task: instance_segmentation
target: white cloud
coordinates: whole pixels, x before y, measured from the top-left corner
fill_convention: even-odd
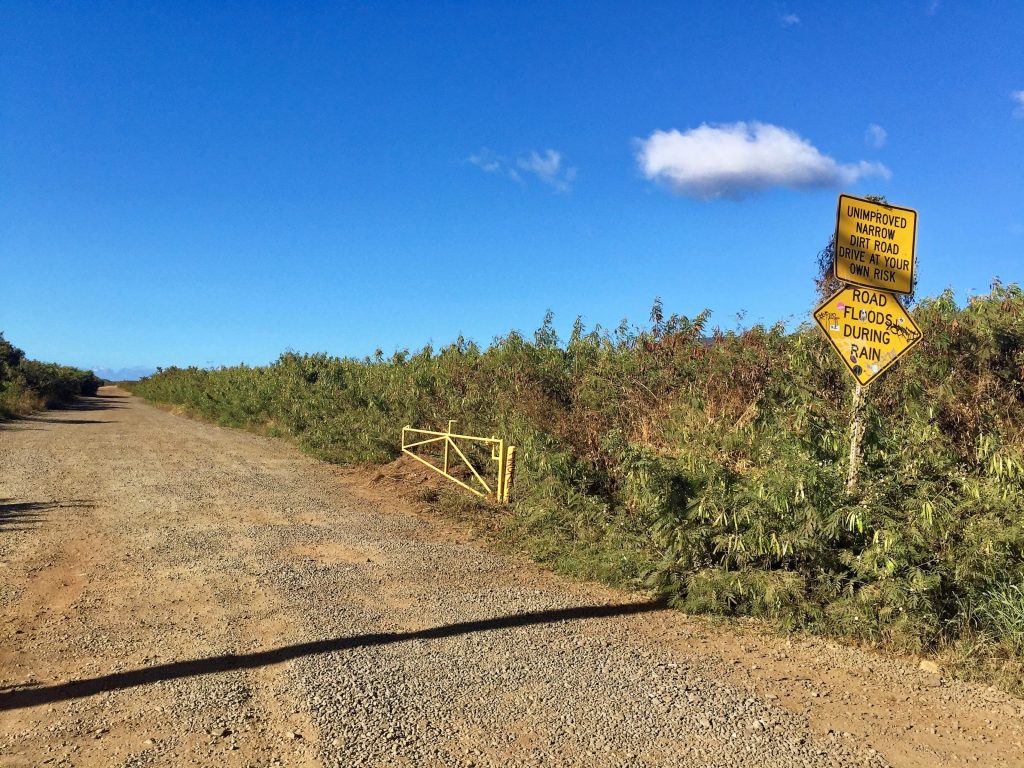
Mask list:
[[[1024,119],[1024,90],[1012,91],[1010,96],[1015,105],[1013,113],[1013,117]]]
[[[478,167],[486,173],[505,176],[517,182],[522,183],[522,179],[519,173],[514,168],[509,165],[507,159],[484,147],[477,153],[469,157],[468,161]]]
[[[473,155],[468,158],[469,162],[480,167],[485,173],[494,173],[500,171],[502,167],[502,159],[486,148]]]
[[[535,151],[531,151],[529,158],[519,158],[518,163],[519,167],[532,172],[543,178],[550,178],[557,175],[561,164],[561,157],[559,152],[548,149],[543,157]]]
[[[737,198],[776,187],[803,188],[837,187],[851,184],[863,176],[874,175],[889,179],[891,172],[882,164],[865,162],[841,164],[821,152],[793,131],[770,124],[738,122],[733,124],[705,125],[681,133],[677,130],[653,132],[647,139],[638,140],[637,164],[648,179],[663,182],[678,194],[705,200],[724,197]]]
[[[506,157],[497,154],[488,149],[484,149],[468,158],[469,162],[481,168],[484,172],[505,176],[519,183],[524,183],[524,173],[532,175],[545,184],[560,192],[569,192],[577,174],[576,167],[563,167],[561,152],[549,148],[542,154],[532,150],[528,155],[517,158],[514,163]]]
[[[884,146],[887,140],[887,130],[876,124],[870,123],[866,130],[864,140],[867,145],[874,148],[880,148]]]
[[[784,27],[788,27],[796,25],[800,23],[801,19],[796,13],[790,13],[785,15],[780,18],[780,22]]]
[[[577,173],[576,168],[563,168],[561,154],[549,148],[542,156],[535,151],[531,151],[528,157],[522,157],[518,159],[517,164],[519,168],[533,174],[544,183],[561,192],[569,191]]]

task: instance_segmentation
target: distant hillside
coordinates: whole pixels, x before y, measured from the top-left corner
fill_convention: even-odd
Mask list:
[[[155,368],[148,366],[134,366],[136,367],[119,368],[115,369],[109,368],[93,368],[93,373],[101,379],[112,382],[135,381],[155,373]]]

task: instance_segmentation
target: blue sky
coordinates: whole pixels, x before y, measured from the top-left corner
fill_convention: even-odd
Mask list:
[[[90,367],[266,363],[287,348],[355,356],[449,342],[461,333],[483,343],[514,328],[531,332],[551,308],[562,331],[580,314],[588,326],[645,321],[655,295],[669,311],[693,315],[707,306],[720,326],[806,319],[813,302],[813,260],[833,229],[837,193],[884,194],[894,204],[918,209],[918,292],[930,296],[951,285],[960,297],[985,290],[993,277],[1019,282],[1024,264],[1024,4],[924,2],[914,3],[599,3],[3,3],[0,10],[0,276],[0,331],[34,357]]]

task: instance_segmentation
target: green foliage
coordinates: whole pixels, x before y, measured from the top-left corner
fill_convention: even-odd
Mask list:
[[[0,334],[0,418],[9,418],[45,407],[51,407],[68,402],[78,395],[95,395],[102,382],[91,372],[50,363],[43,363],[25,358],[24,352],[11,344]]]
[[[357,360],[287,353],[269,367],[166,370],[135,385],[136,393],[153,400],[180,404],[221,423],[288,435],[317,456],[339,463],[382,463],[395,458],[402,425],[437,427],[454,417],[465,432],[504,435],[520,447],[513,507],[495,518],[499,537],[541,560],[578,575],[659,589],[686,610],[761,616],[783,624],[921,651],[984,636],[1019,656],[1024,552],[1024,296],[1018,286],[994,284],[990,293],[958,308],[949,292],[914,307],[925,340],[913,353],[870,387],[863,464],[858,493],[847,496],[844,480],[851,381],[833,352],[809,324],[789,333],[782,325],[727,333],[707,331],[708,315],[667,317],[656,300],[648,327],[586,330],[578,320],[568,341],[558,340],[549,315],[531,340],[514,332],[483,349],[461,338],[447,347]]]
[[[984,592],[975,610],[975,616],[982,629],[1005,644],[1012,653],[1024,656],[1024,582],[1016,584],[1007,583],[995,585]]]

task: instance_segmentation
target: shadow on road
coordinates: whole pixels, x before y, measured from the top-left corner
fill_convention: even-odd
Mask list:
[[[243,655],[227,655],[175,662],[59,684],[9,691],[0,691],[0,711],[16,709],[87,697],[106,692],[125,689],[162,681],[221,672],[256,668],[281,663],[302,657],[364,647],[381,646],[414,640],[431,640],[472,633],[561,622],[642,614],[667,609],[663,601],[567,608],[517,614],[489,619],[463,622],[417,631],[367,634],[301,643]]]
[[[116,421],[108,420],[84,419],[67,419],[39,417],[25,417],[26,421],[56,424],[69,424],[73,425],[94,424],[100,424],[117,423]]]
[[[0,499],[0,529],[19,530],[24,530],[33,526],[45,518],[44,512],[53,508],[55,504],[40,502],[12,502],[6,499]]]
[[[100,411],[104,410],[117,409],[125,407],[123,402],[125,398],[121,397],[105,395],[97,395],[95,396],[84,396],[76,398],[73,402],[54,407],[50,410],[57,411]]]
[[[47,413],[76,412],[93,412],[125,408],[122,397],[103,395],[77,397],[73,402],[64,404],[47,409]],[[0,420],[0,430],[25,431],[33,431],[37,429],[26,425],[33,423],[64,424],[76,425],[118,423],[114,421],[95,419],[86,419],[50,417],[35,414],[23,416],[15,416],[7,421]]]
[[[95,506],[93,502],[78,500],[72,500],[64,502],[18,502],[8,499],[0,499],[0,530],[28,530],[46,518],[46,513],[55,509],[72,508],[91,508]]]

